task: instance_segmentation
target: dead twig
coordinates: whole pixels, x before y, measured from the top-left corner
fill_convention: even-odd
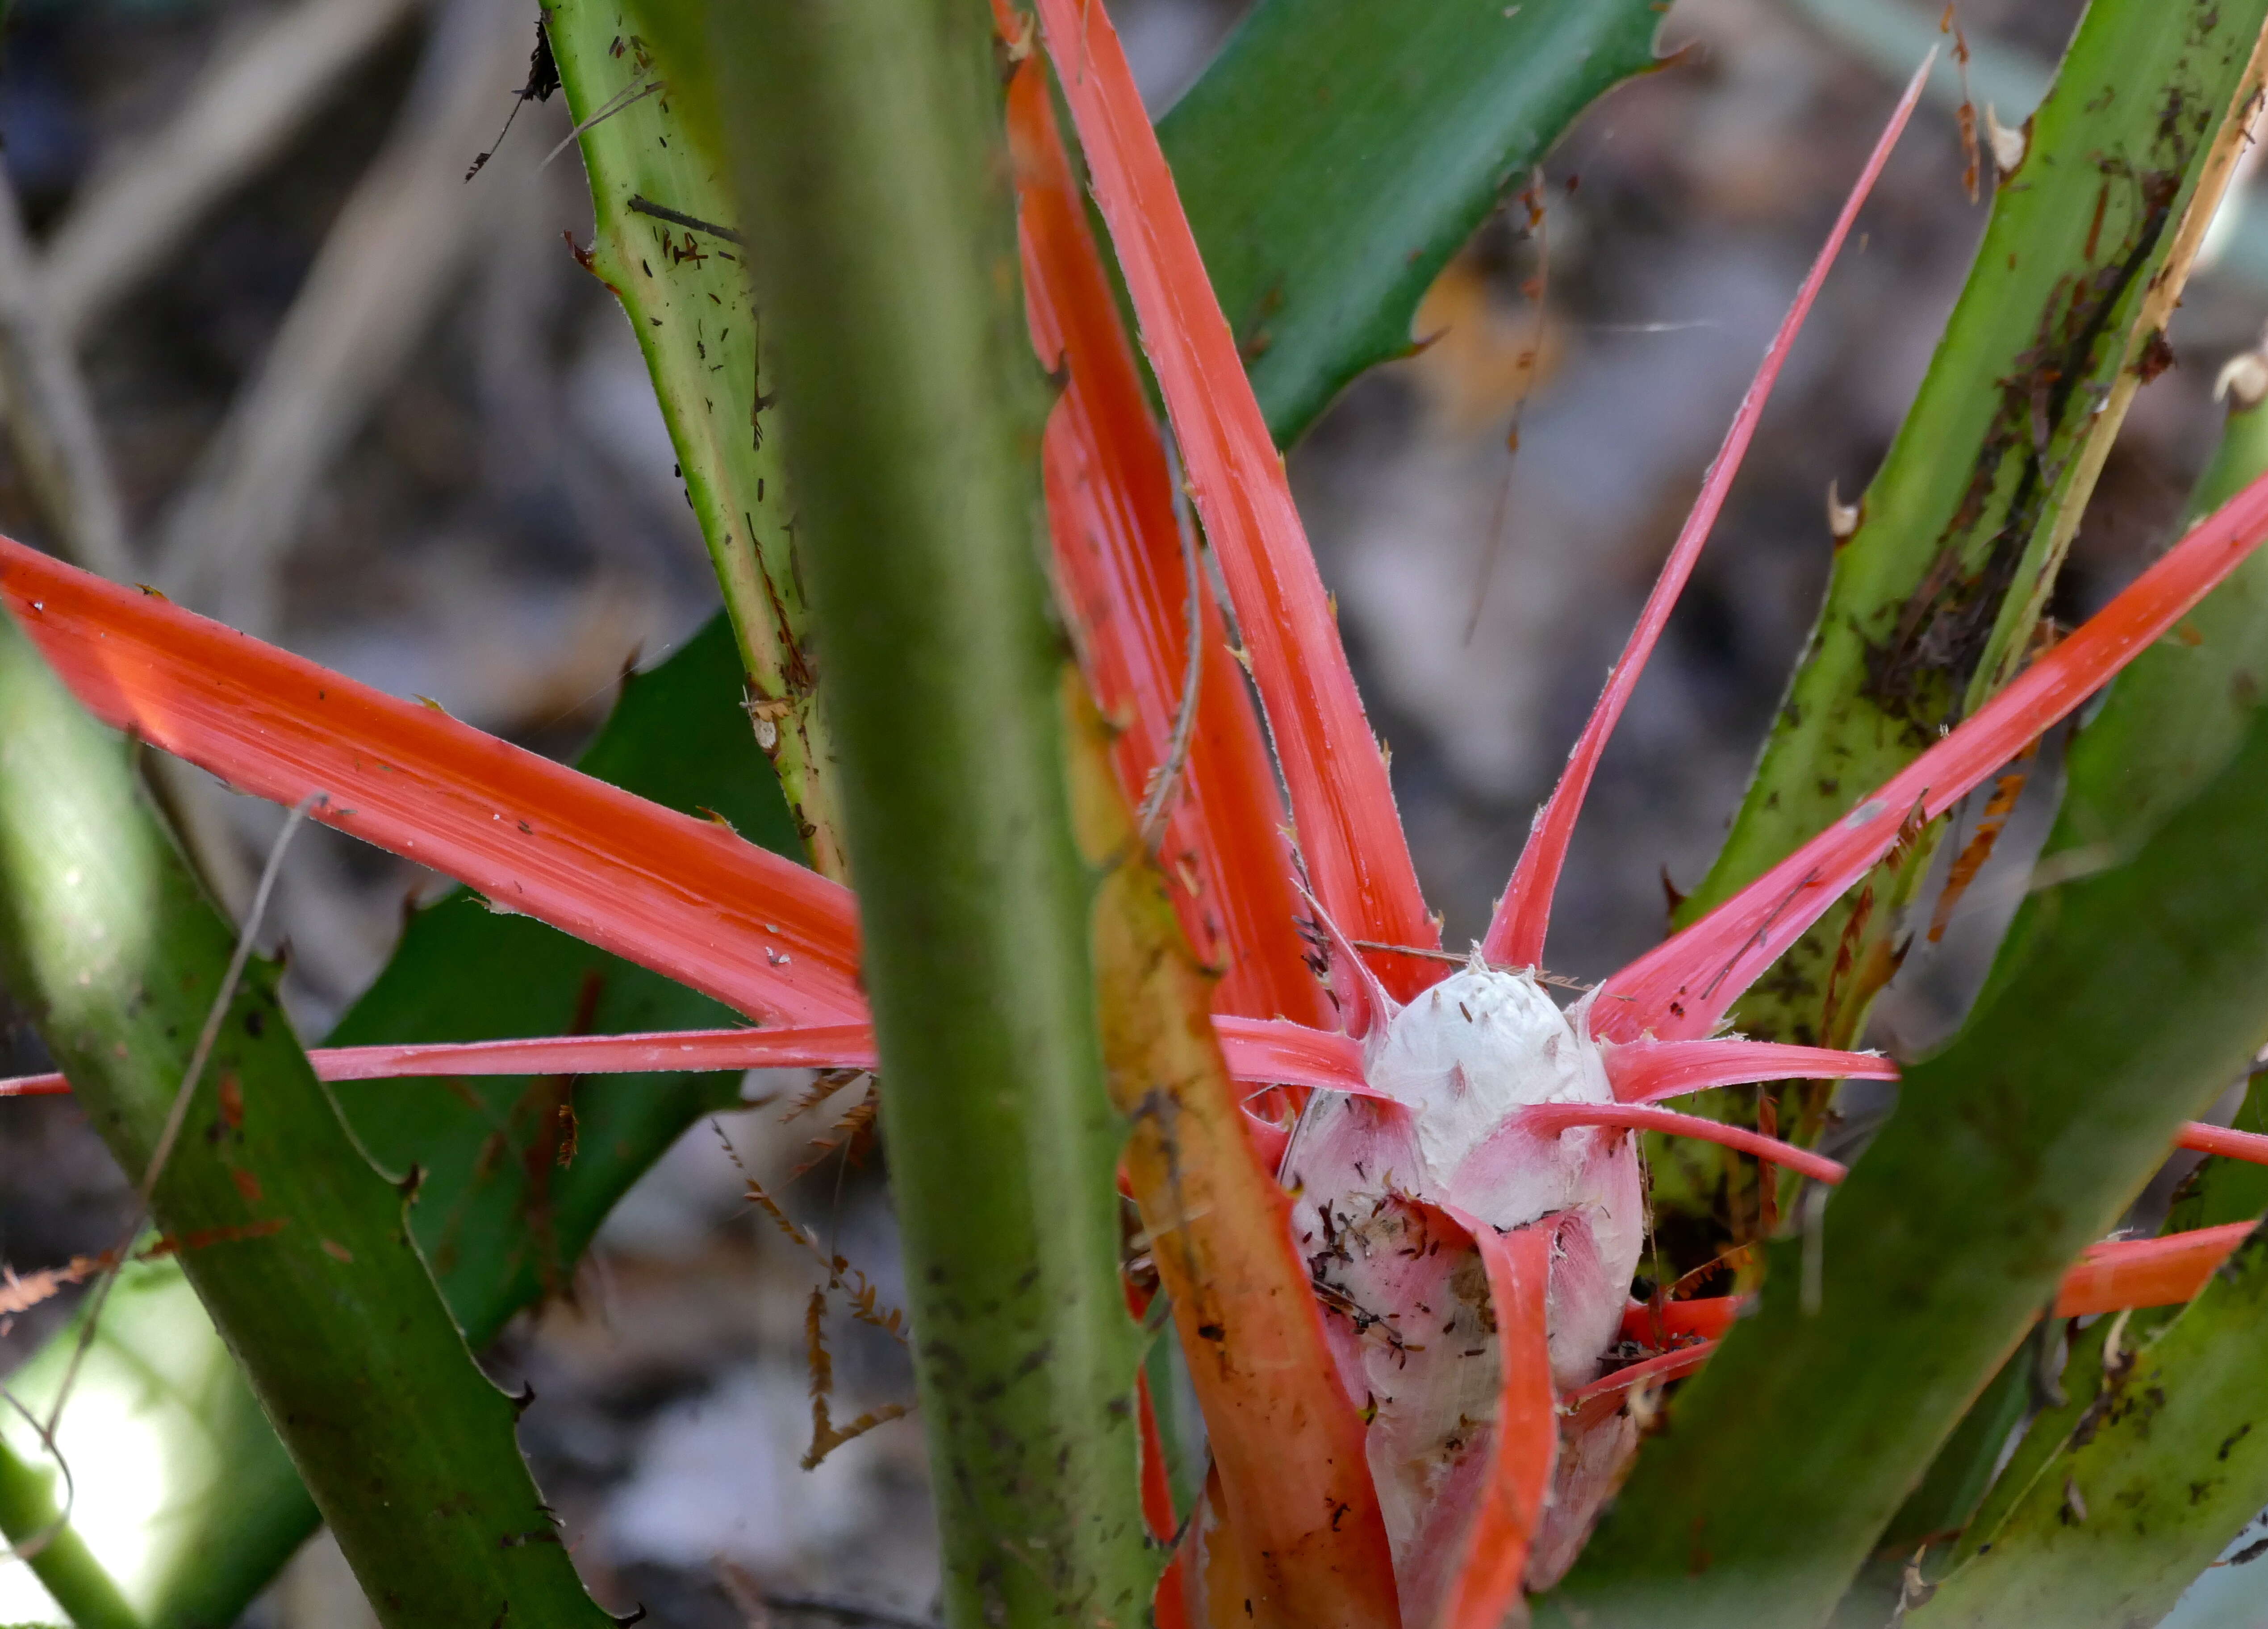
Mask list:
[[[562,89],[562,79],[544,20],[538,19],[535,33],[535,43],[531,52],[526,83],[519,92],[500,131],[490,148],[477,154],[463,178],[468,183],[484,168],[502,145],[522,107],[530,100],[545,101]]]
[[[117,581],[130,580],[133,570],[121,500],[108,465],[84,378],[48,306],[41,269],[27,240],[14,187],[0,175],[0,393],[4,393],[8,433],[13,449],[50,531],[50,547],[77,564]]]
[[[1177,478],[1174,483],[1174,511],[1185,566],[1186,655],[1182,692],[1165,756],[1154,771],[1136,822],[1145,851],[1155,856],[1162,841],[1170,811],[1173,792],[1187,762],[1193,737],[1203,674],[1203,583],[1196,529],[1184,488]]]
[[[19,1274],[11,1267],[0,1267],[0,1320],[7,1319],[53,1298],[65,1287],[82,1283],[107,1265],[107,1257],[77,1256],[63,1266]]]
[[[52,1434],[60,1420],[84,1360],[94,1339],[104,1304],[117,1279],[117,1267],[125,1258],[151,1208],[153,1193],[176,1144],[197,1086],[242,977],[292,835],[320,794],[311,794],[293,808],[274,842],[224,975],[191,1053],[180,1083],[137,1188],[136,1213],[121,1242],[107,1256],[89,1301],[77,1339],[49,1410],[45,1432]]]
[[[840,1427],[834,1424],[831,1409],[833,1378],[832,1359],[826,1346],[823,1323],[828,1306],[828,1288],[814,1286],[806,1307],[806,1329],[813,1430],[812,1441],[799,1463],[801,1470],[811,1471],[837,1448],[891,1420],[905,1418],[909,1411],[908,1405],[891,1403],[866,1412]],[[870,1317],[865,1319],[897,1334],[895,1312],[887,1326]]]
[[[187,240],[210,211],[269,163],[325,103],[340,80],[423,7],[423,0],[304,0],[236,45],[204,70],[173,119],[101,169],[49,238],[41,281],[60,342],[72,348]]]
[[[295,540],[321,482],[392,383],[459,282],[458,272],[475,244],[482,200],[461,184],[462,163],[490,135],[496,105],[516,90],[524,67],[524,16],[499,0],[450,0],[431,37],[416,81],[388,141],[351,194],[261,366],[240,394],[164,527],[156,576],[168,592],[255,635],[273,632],[278,610],[276,567]]]
[[[77,1285],[120,1264],[122,1258],[114,1250],[93,1256],[76,1256],[63,1266],[19,1275],[12,1268],[0,1265],[0,1328],[4,1328],[4,1320],[52,1298],[66,1287]],[[182,1237],[164,1235],[129,1258],[136,1261],[158,1260],[210,1244],[269,1235],[286,1225],[279,1217],[268,1222],[204,1230]]]
[[[739,1155],[720,1124],[711,1121],[725,1152],[744,1179],[746,1195],[787,1239],[809,1254],[828,1275],[824,1291],[843,1290],[851,1317],[887,1332],[902,1345],[909,1343],[902,1310],[881,1303],[877,1286],[843,1256],[828,1249],[813,1230],[797,1223],[766,1190]]]
[[[537,168],[547,167],[584,133],[651,96],[665,92],[667,85],[658,78],[644,77],[633,81],[604,103],[588,117],[575,126],[546,155]]]
[[[187,1117],[188,1106],[248,961],[292,836],[320,794],[310,794],[293,807],[275,839],[218,991],[195,1044],[188,1065],[139,1186],[138,1198],[146,1210]]]
[[[746,238],[741,232],[654,203],[638,195],[632,195],[626,206],[630,211],[668,222],[728,242],[737,247],[745,247]]]

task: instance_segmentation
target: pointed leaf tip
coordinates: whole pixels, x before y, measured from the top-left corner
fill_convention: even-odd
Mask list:
[[[1609,1080],[1618,1101],[1628,1103],[1648,1103],[1716,1087],[1793,1079],[1897,1079],[1900,1071],[1893,1059],[1881,1054],[1727,1038],[1694,1041],[1632,1042],[1609,1049],[1605,1061]]]
[[[1551,795],[1537,816],[1483,942],[1483,955],[1493,962],[1535,967],[1542,962],[1553,896],[1574,827],[1603,750],[1714,526],[1788,354],[1860,210],[1919,100],[1935,54],[1933,49],[1905,90],[1765,354],[1704,478],[1703,486],[1629,638]]]

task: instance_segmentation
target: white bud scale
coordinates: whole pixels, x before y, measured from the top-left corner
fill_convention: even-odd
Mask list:
[[[1285,1155],[1283,1180],[1294,1195],[1295,1235],[1323,1305],[1343,1382],[1357,1402],[1373,1411],[1367,1450],[1398,1563],[1423,1569],[1436,1537],[1421,1530],[1430,1513],[1469,1511],[1467,1500],[1443,1496],[1457,1480],[1477,1476],[1500,1382],[1492,1315],[1477,1254],[1446,1231],[1432,1206],[1445,1206],[1500,1231],[1545,1222],[1555,1234],[1547,1317],[1553,1385],[1563,1393],[1595,1378],[1619,1324],[1645,1236],[1642,1178],[1632,1138],[1618,1130],[1587,1126],[1541,1136],[1519,1125],[1519,1110],[1540,1103],[1612,1103],[1602,1044],[1587,1035],[1585,1002],[1565,1013],[1529,973],[1499,971],[1475,962],[1373,1025],[1365,1048],[1365,1079],[1373,1096],[1319,1092],[1311,1101]],[[1405,1579],[1424,1596],[1432,1580]]]

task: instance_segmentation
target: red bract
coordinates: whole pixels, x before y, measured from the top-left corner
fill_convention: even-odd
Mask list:
[[[434,707],[403,702],[149,595],[116,586],[11,542],[0,556],[0,592],[18,622],[87,709],[107,723],[210,770],[239,789],[289,806],[309,800],[311,817],[433,867],[482,892],[496,908],[536,918],[709,994],[752,1017],[773,1022],[835,1022],[860,1014],[855,905],[843,888],[740,839],[727,829],[664,808],[464,726]]]
[[[1044,64],[1027,53],[1009,86],[1008,110],[1033,337],[1042,359],[1068,377],[1046,431],[1044,463],[1058,579],[1095,697],[1122,724],[1114,756],[1117,774],[1172,813],[1162,831],[1172,897],[1188,938],[1227,969],[1215,1003],[1231,1013],[1322,1017],[1327,1009],[1293,929],[1296,896],[1274,778],[1253,712],[1220,640],[1219,610],[1201,594],[1195,547],[1176,525],[1167,467],[1055,122]],[[1188,1254],[1210,1249],[1208,1284],[1166,1283],[1186,1347],[1219,1343],[1218,1355],[1191,1366],[1190,1380],[1211,1429],[1218,1522],[1195,1527],[1188,1559],[1178,1559],[1160,1585],[1160,1617],[1208,1618],[1193,1592],[1230,1572],[1268,1608],[1264,1621],[1324,1629],[1390,1625],[1398,1616],[1387,1532],[1364,1461],[1365,1432],[1354,1399],[1334,1384],[1324,1324],[1292,1246],[1289,1202],[1275,1183],[1274,1129],[1239,1115],[1225,1098],[1217,1103],[1228,1142],[1211,1155],[1204,1217],[1180,1228]],[[1196,1119],[1183,1115],[1174,1137],[1177,1192],[1205,1159]],[[1206,1337],[1195,1308],[1208,1294],[1219,1299]],[[1145,1169],[1130,1168],[1138,1201]]]
[[[1228,589],[1285,778],[1310,885],[1322,906],[1358,938],[1412,947],[1439,944],[1406,848],[1381,750],[1371,733],[1285,473],[1181,209],[1167,167],[1102,7],[1066,0],[1039,6],[1042,26],[1092,172],[1093,185],[1141,321],[1141,337],[1169,409],[1196,506]],[[1403,958],[1384,958],[1381,975],[1396,992],[1409,993],[1428,983],[1423,967]]]
[[[1682,1093],[1748,1080],[1895,1074],[1882,1058],[1713,1036],[1738,994],[1891,847],[1911,817],[1940,814],[2161,635],[2268,534],[2268,482],[2201,524],[2103,611],[1851,814],[1732,899],[1563,1011],[1533,978],[1565,847],[1598,758],[1716,515],[1800,321],[1920,88],[1916,78],[1771,350],[1561,783],[1540,814],[1476,962],[1457,973],[1403,955],[1365,960],[1351,940],[1425,949],[1437,943],[1377,751],[1286,484],[1107,16],[1084,0],[1040,0],[1041,18],[1263,704],[1255,713],[1175,521],[1167,464],[1035,61],[1019,69],[1010,112],[1035,346],[1069,381],[1046,435],[1044,466],[1061,593],[1130,798],[1163,787],[1162,857],[1191,940],[1225,967],[1216,1026],[1240,1080],[1310,1094],[1289,1161],[1309,1178],[1295,1235],[1321,1294],[1329,1347],[1287,1323],[1285,1352],[1313,1339],[1315,1361],[1267,1391],[1207,1397],[1223,1459],[1173,1603],[1199,1623],[1226,1575],[1296,1536],[1330,1603],[1303,1621],[1471,1629],[1501,1621],[1527,1581],[1563,1568],[1636,1436],[1624,1394],[1699,1364],[1736,1309],[1730,1299],[1629,1306],[1638,1127],[1702,1134],[1832,1183],[1842,1168],[1815,1154],[1651,1106]],[[317,1052],[328,1078],[873,1064],[850,895],[718,827],[669,812],[181,611],[0,540],[0,597],[89,709],[239,785],[438,868],[491,898],[723,999],[765,1027],[754,1029]],[[2061,1313],[2185,1297],[2235,1243],[2242,1227],[2095,1247],[2066,1280]],[[1263,1413],[1297,1394],[1317,1441],[1360,1443],[1367,1466],[1319,1523],[1313,1481],[1270,1472]],[[2185,1145],[2260,1160],[2268,1140],[2191,1127]],[[1638,1365],[1599,1375],[1601,1353],[1618,1335],[1660,1350]],[[1303,939],[1329,946],[1329,992],[1307,970]],[[1295,1608],[1263,1578],[1262,1618],[1283,1623]],[[1273,1159],[1285,1132],[1254,1120],[1253,1141]]]
[[[1260,724],[1229,649],[1220,606],[1190,578],[1197,557],[1176,517],[1171,475],[1074,177],[1057,131],[1043,68],[1035,60],[1020,71],[1009,94],[1008,134],[1015,163],[1030,328],[1041,361],[1067,380],[1043,439],[1043,469],[1060,596],[1098,705],[1119,729],[1114,753],[1122,780],[1140,797],[1160,773],[1173,773],[1159,845],[1190,941],[1224,972],[1217,1006],[1223,1012],[1327,1025],[1329,1005],[1306,962],[1294,925],[1300,902],[1287,862],[1283,802]],[[1167,769],[1185,690],[1194,679],[1193,713],[1178,773]],[[1190,632],[1197,637],[1197,667],[1190,667]]]
[[[1540,966],[1554,893],[1578,815],[1601,756],[1719,513],[1790,349],[1913,109],[1932,64],[1926,61],[1910,85],[1845,203],[1738,408],[1724,441],[1704,476],[1703,486],[1624,647],[1552,793],[1540,811],[1482,944],[1488,960],[1514,966]]]

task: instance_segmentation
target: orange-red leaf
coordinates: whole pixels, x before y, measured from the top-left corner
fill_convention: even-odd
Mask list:
[[[403,702],[150,595],[119,586],[0,538],[0,599],[83,704],[101,719],[204,768],[242,790],[287,806],[314,797],[312,817],[450,875],[487,895],[495,908],[532,916],[770,1022],[836,1023],[861,1017],[855,911],[848,890],[705,822],[680,814],[470,728],[436,709]]]
[[[2145,1240],[2105,1242],[2088,1248],[2081,1261],[2066,1273],[2054,1307],[2055,1316],[2078,1316],[2126,1308],[2185,1303],[2203,1287],[2209,1276],[2254,1230],[2255,1223],[2243,1221]]]
[[[1145,859],[1107,763],[1099,719],[1079,705],[1072,751],[1074,826],[1083,855],[1102,875],[1094,902],[1094,943],[1101,1047],[1111,1096],[1130,1125],[1123,1161],[1206,1423],[1225,1507],[1218,1553],[1233,1552],[1256,1629],[1394,1629],[1399,1621],[1391,1552],[1365,1453],[1363,1424],[1339,1383],[1306,1267],[1293,1246],[1287,1195],[1256,1155],[1208,1007],[1211,987],[1181,932],[1161,875]]]
[[[1502,1235],[1476,1219],[1459,1217],[1478,1249],[1486,1272],[1498,1328],[1497,1347],[1502,1380],[1480,1499],[1440,1622],[1441,1629],[1498,1629],[1521,1595],[1530,1552],[1542,1521],[1560,1439],[1545,1329],[1552,1231],[1548,1221]]]
[[[1008,91],[1008,133],[1016,168],[1028,315],[1042,361],[1067,377],[1043,439],[1043,469],[1059,590],[1096,703],[1116,728],[1112,756],[1130,799],[1142,800],[1158,775],[1168,777],[1167,817],[1159,847],[1184,928],[1203,956],[1225,970],[1215,1004],[1224,1012],[1328,1023],[1324,993],[1303,958],[1281,796],[1249,694],[1228,650],[1224,619],[1201,572],[1193,586],[1164,452],[1057,126],[1044,68],[1034,58],[1020,66]],[[1173,762],[1174,737],[1189,675],[1190,611],[1199,646],[1193,726],[1181,763]]]
[[[1142,335],[1178,439],[1191,490],[1229,591],[1285,776],[1301,851],[1318,899],[1352,937],[1404,945],[1438,945],[1405,844],[1384,763],[1368,726],[1279,457],[1267,431],[1112,24],[1098,0],[1039,0],[1041,25],[1091,169],[1093,185],[1140,321]],[[1381,958],[1378,976],[1403,996],[1430,983],[1437,971],[1410,958]]]

